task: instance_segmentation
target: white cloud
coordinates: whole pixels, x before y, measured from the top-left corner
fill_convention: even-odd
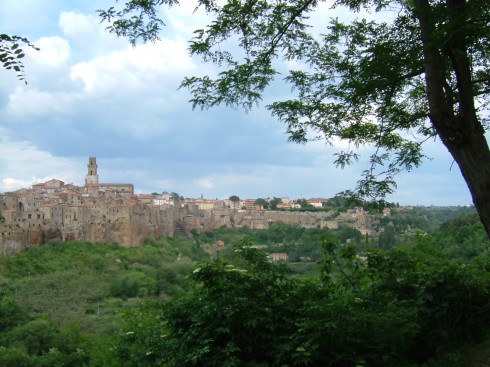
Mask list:
[[[58,36],[53,36],[49,37],[43,37],[33,42],[40,50],[38,51],[31,49],[26,49],[29,56],[35,63],[43,64],[52,67],[56,67],[66,62],[70,55],[70,46],[68,42],[64,39]]]
[[[203,178],[196,181],[196,185],[198,188],[211,189],[214,187],[214,183],[212,179]]]
[[[35,183],[44,182],[52,178],[60,179],[68,183],[82,184],[83,178],[83,172],[79,172],[74,168],[82,166],[82,159],[63,157],[57,157],[46,151],[41,150],[26,141],[16,141],[9,138],[6,134],[5,129],[0,128],[2,139],[0,145],[0,167],[2,167],[0,175],[0,192],[6,192],[28,187]]]
[[[133,182],[137,192],[174,191],[186,196],[225,197],[232,195],[247,197],[288,196],[292,197],[329,196],[354,186],[362,166],[358,165],[341,170],[334,169],[332,152],[350,147],[345,141],[333,141],[333,148],[320,141],[303,145],[288,144],[283,125],[271,118],[268,111],[259,108],[248,114],[223,108],[190,113],[190,106],[184,101],[190,97],[184,90],[176,90],[183,76],[196,74],[211,75],[217,72],[212,65],[197,65],[187,53],[187,46],[193,30],[208,23],[207,15],[192,13],[194,1],[183,1],[183,6],[170,9],[161,41],[132,48],[125,39],[109,34],[93,13],[93,3],[88,1],[48,2],[30,1],[37,10],[25,9],[15,1],[0,0],[1,10],[15,7],[0,20],[3,25],[12,23],[17,11],[22,27],[10,28],[26,34],[42,48],[42,52],[32,52],[32,62],[26,61],[28,86],[18,82],[13,72],[0,87],[0,138],[0,191],[10,191],[52,178],[83,185],[87,156],[96,155],[100,161],[100,176],[103,182]],[[398,201],[405,203],[460,203],[455,190],[465,185],[455,167],[449,177],[450,160],[435,162],[406,177],[400,175]],[[328,4],[320,3],[318,12],[312,14],[311,23],[323,27],[331,11],[327,10]],[[290,90],[279,81],[265,96],[262,105],[278,95],[290,96]],[[429,155],[438,158],[444,149],[427,146]],[[434,182],[438,183],[436,190],[428,191],[425,187]],[[103,0],[97,7],[109,7],[113,2]],[[79,12],[59,11],[60,4],[66,10],[78,8]],[[454,190],[448,195],[449,185]]]
[[[90,14],[86,14],[74,11],[62,11],[59,15],[58,25],[64,37],[69,40],[75,51],[73,57],[79,61],[89,59],[109,53],[124,48],[129,44],[128,40],[124,38],[120,38],[115,35],[110,33],[106,30],[107,24],[102,24],[99,17],[92,12]]]
[[[165,88],[160,78],[165,77],[180,81],[180,76],[185,75],[186,71],[194,70],[195,66],[191,59],[188,55],[184,43],[171,40],[162,40],[152,44],[147,44],[134,47],[128,46],[123,50],[116,51],[89,61],[79,63],[72,66],[70,75],[73,80],[83,80],[85,93],[97,93],[106,92],[124,87],[140,89],[144,89],[149,85],[157,85],[161,88]],[[175,83],[173,90],[179,85]]]
[[[70,93],[64,93],[45,91],[32,88],[33,89],[26,88],[22,85],[19,85],[9,97],[8,109],[12,116],[27,116],[25,115],[42,116],[48,114],[58,113],[67,110],[72,102],[77,99],[76,94]]]
[[[5,177],[7,178],[2,178],[0,182],[0,192],[8,192],[15,191],[21,188],[25,188],[31,186],[34,180],[35,181],[34,179],[28,180],[17,179],[10,177]]]
[[[61,12],[59,20],[59,25],[61,29],[64,34],[73,37],[84,37],[88,34],[93,33],[98,33],[97,30],[104,27],[97,27],[100,22],[98,18],[94,15],[87,15],[76,12]]]
[[[193,36],[193,32],[197,29],[203,28],[210,23],[211,17],[205,13],[202,7],[197,11],[195,11],[197,3],[196,1],[188,0],[181,2],[180,6],[174,7],[165,12],[169,14],[166,18],[165,21],[168,27],[165,31],[172,29],[175,33],[175,37],[187,41]]]

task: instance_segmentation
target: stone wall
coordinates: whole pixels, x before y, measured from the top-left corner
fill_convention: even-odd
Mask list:
[[[174,235],[177,231],[189,236],[192,230],[203,232],[222,227],[240,227],[247,226],[254,229],[267,228],[273,221],[299,225],[306,228],[318,227],[336,229],[339,224],[331,212],[248,211],[227,209],[201,210],[195,205],[174,206],[136,205],[122,205],[99,202],[92,205],[66,205],[53,206],[50,210],[50,215],[39,216],[39,213],[46,213],[47,209],[41,210],[37,208],[27,211],[14,210],[4,211],[5,222],[0,229],[0,250],[4,253],[15,253],[27,247],[39,245],[51,239],[68,240],[72,239],[103,243],[116,243],[126,246],[139,246],[147,237],[156,238]],[[351,227],[366,230],[363,226],[368,222],[364,216],[358,216],[363,221],[350,223]]]

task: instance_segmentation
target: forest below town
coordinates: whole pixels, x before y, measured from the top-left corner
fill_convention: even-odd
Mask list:
[[[410,212],[392,210],[392,215],[379,220],[379,237],[367,236],[347,226],[334,230],[273,223],[268,229],[222,228],[185,238],[179,235],[171,238],[149,239],[140,247],[124,248],[115,244],[98,244],[74,241],[53,241],[12,256],[0,256],[0,366],[44,366],[332,366],[477,367],[490,365],[490,244],[474,208],[456,208],[415,208]],[[288,254],[285,261],[272,262],[267,256],[274,253]]]

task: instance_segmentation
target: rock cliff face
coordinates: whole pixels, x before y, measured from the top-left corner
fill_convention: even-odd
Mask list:
[[[73,239],[104,243],[116,243],[126,246],[136,246],[142,243],[147,236],[156,238],[174,235],[179,226],[186,229],[186,234],[190,233],[190,229],[184,219],[188,214],[186,208],[177,208],[171,207],[163,209],[149,205],[137,205],[120,209],[118,216],[110,215],[100,215],[90,208],[78,211],[77,220],[72,220],[57,222],[53,220],[45,220],[41,221],[21,215],[11,215],[14,219],[15,224],[11,223],[0,224],[0,251],[5,254],[15,253],[28,247],[42,244],[51,239],[69,240]],[[206,228],[211,227],[206,224]]]
[[[271,222],[279,221],[287,223],[295,223],[305,227],[324,227],[335,228],[337,223],[331,220],[331,213],[307,213],[260,211],[240,211],[228,209],[210,210],[200,210],[193,205],[163,207],[151,205],[136,205],[122,207],[101,212],[99,208],[83,207],[70,217],[67,210],[62,211],[61,217],[65,219],[61,221],[50,219],[40,220],[36,217],[10,213],[9,218],[13,218],[14,223],[6,223],[0,224],[0,251],[5,254],[9,254],[21,251],[27,247],[41,245],[51,239],[68,240],[72,239],[103,243],[116,243],[126,246],[137,246],[143,243],[144,239],[149,237],[156,238],[173,235],[178,232],[188,235],[194,230],[201,232],[213,230],[222,226],[233,227],[267,228]]]
[[[254,203],[239,206],[219,200],[214,201],[201,199],[187,201],[167,193],[160,195],[135,195],[133,184],[99,183],[97,169],[96,157],[89,157],[85,185],[81,187],[54,179],[12,192],[0,194],[0,251],[5,254],[16,253],[28,247],[41,245],[51,239],[69,240],[71,239],[103,243],[116,243],[126,246],[139,246],[147,237],[158,238],[173,235],[178,232],[190,237],[192,230],[203,232],[222,227],[240,227],[247,226],[254,229],[266,228],[273,222],[293,223],[307,228],[318,227],[338,228],[338,222],[332,218],[332,213],[324,212],[294,212],[251,210],[237,210],[238,207],[258,209]],[[360,208],[346,214],[345,220],[353,227],[367,234],[370,230],[371,223]]]
[[[0,224],[0,250],[2,254],[7,255],[21,251],[26,248],[26,247],[30,241],[27,237],[27,233],[19,228],[9,224]]]

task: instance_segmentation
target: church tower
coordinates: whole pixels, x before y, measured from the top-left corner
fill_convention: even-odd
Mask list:
[[[85,180],[85,184],[97,184],[98,182],[97,167],[96,161],[96,157],[89,157],[89,162],[87,166],[88,169],[87,174]]]

